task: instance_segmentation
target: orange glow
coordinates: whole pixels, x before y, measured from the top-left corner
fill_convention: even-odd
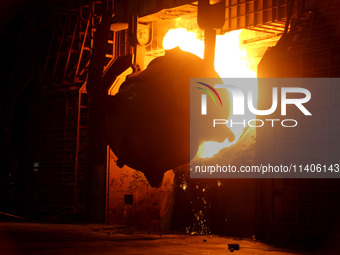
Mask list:
[[[257,78],[256,72],[250,69],[251,62],[247,56],[247,51],[240,46],[240,40],[239,38],[242,30],[237,30],[221,35],[217,35],[215,50],[215,61],[214,66],[216,71],[220,76],[222,78]],[[167,50],[174,48],[178,46],[183,50],[194,54],[203,59],[204,51],[204,41],[197,38],[197,35],[193,31],[188,31],[184,28],[178,28],[176,29],[170,29],[163,39],[163,47]],[[197,156],[203,158],[210,158],[217,154],[221,149],[229,147],[236,143],[243,133],[245,128],[234,125],[231,129],[235,136],[235,140],[231,143],[227,138],[224,142],[220,143],[212,141],[207,141],[201,144],[198,151]]]

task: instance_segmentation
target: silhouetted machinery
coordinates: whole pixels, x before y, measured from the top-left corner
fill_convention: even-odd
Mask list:
[[[144,71],[137,75],[127,79],[121,86],[118,93],[114,96],[109,96],[105,99],[97,98],[106,106],[102,108],[107,110],[107,136],[108,142],[113,151],[118,158],[117,165],[121,167],[125,165],[143,172],[152,186],[157,186],[161,184],[164,172],[186,163],[191,160],[190,152],[190,78],[197,77],[218,77],[217,73],[201,59],[193,54],[184,52],[179,49],[175,49],[167,52],[165,56],[154,59]],[[200,101],[195,103],[195,111],[191,111],[193,121],[191,125],[195,125],[195,137],[191,137],[191,155],[196,154],[199,144],[204,140],[213,140],[221,142],[229,135],[227,127],[218,127],[212,132],[208,130],[213,125],[200,116]],[[214,114],[222,114],[227,118],[229,114],[229,97],[227,91],[219,94],[225,102],[224,107],[209,107],[211,122]]]
[[[206,131],[212,126],[212,122],[208,122],[207,117],[203,120],[200,114],[200,101],[195,102],[195,111],[190,111],[190,78],[219,77],[213,66],[215,41],[216,33],[211,22],[207,25],[214,32],[208,35],[209,51],[205,53],[205,60],[177,48],[166,52],[165,56],[154,59],[144,71],[134,74],[123,83],[115,96],[108,96],[102,88],[105,80],[103,76],[103,47],[98,47],[105,43],[109,27],[113,21],[111,17],[103,17],[102,21],[97,30],[93,54],[89,71],[87,90],[93,102],[101,106],[101,110],[106,112],[105,120],[107,128],[106,137],[107,141],[114,153],[118,158],[117,164],[120,168],[125,165],[143,172],[151,186],[161,186],[164,172],[186,163],[196,154],[200,143],[204,140],[224,141],[230,134],[226,126],[215,128],[214,132]],[[229,114],[229,95],[227,91],[219,93],[225,102],[223,107],[210,107],[209,117],[212,118],[217,112],[228,118]],[[191,119],[196,131],[190,138],[190,115],[194,114]],[[114,68],[118,70],[123,68],[118,59]]]
[[[166,53],[165,56],[154,59],[146,70],[124,82],[116,96],[113,97],[114,102],[108,119],[110,130],[108,138],[113,151],[118,157],[118,165],[126,165],[143,172],[152,186],[157,186],[161,184],[163,172],[189,162],[192,156],[196,154],[199,143],[203,140],[216,140],[222,142],[228,135],[226,126],[212,133],[209,127],[213,123],[206,121],[200,117],[200,101],[196,102],[194,111],[190,109],[190,78],[197,77],[218,77],[217,73],[210,67],[205,65],[204,61],[193,54],[184,52],[177,48]],[[205,118],[211,118],[216,111],[221,112],[227,117],[229,113],[227,107],[209,107],[210,113]],[[197,131],[191,138],[191,157],[190,153],[190,114],[196,116],[191,116],[192,123]],[[224,91],[223,98],[228,102],[228,94]]]

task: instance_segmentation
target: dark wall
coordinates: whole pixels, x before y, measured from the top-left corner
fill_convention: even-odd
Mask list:
[[[291,179],[259,180],[258,199],[257,237],[277,242],[306,243],[312,245],[320,245],[331,235],[339,235],[331,231],[339,225],[340,208],[339,191],[340,179]],[[276,46],[268,50],[259,64],[258,71],[259,77],[281,78],[286,77],[295,78],[340,77],[339,18],[340,12],[337,1],[318,1],[311,11],[303,13],[300,17],[292,21],[290,31],[280,39]],[[321,89],[310,88],[313,97],[307,107],[313,112],[312,118],[306,118],[299,115],[292,116],[299,121],[299,126],[293,129],[275,128],[261,128],[257,130],[257,161],[275,164],[290,163],[337,163],[340,157],[339,151],[340,141],[338,135],[340,128],[340,122],[338,116],[340,109],[340,99],[339,88],[335,86],[327,92],[323,93]],[[259,83],[259,101],[264,106],[271,105],[271,97],[264,96],[270,88],[263,86]],[[273,115],[272,118],[283,118],[278,115]]]

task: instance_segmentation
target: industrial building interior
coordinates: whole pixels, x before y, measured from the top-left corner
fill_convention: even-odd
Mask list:
[[[270,179],[190,179],[189,133],[187,97],[183,84],[191,77],[215,75],[224,78],[340,78],[340,6],[337,0],[52,0],[16,0],[2,3],[1,38],[3,45],[1,95],[0,248],[0,254],[223,254],[231,252],[242,254],[339,254],[338,241],[340,233],[340,178]],[[273,164],[323,162],[340,163],[340,88],[334,87],[331,91],[311,90],[316,99],[309,104],[315,118],[304,121],[297,129],[271,128],[251,128],[234,132],[234,142],[224,143],[218,151],[210,151],[201,144],[196,155],[202,160],[222,158],[235,165],[269,162]],[[264,105],[272,100],[258,83],[258,100]],[[201,68],[201,60],[210,68]]]

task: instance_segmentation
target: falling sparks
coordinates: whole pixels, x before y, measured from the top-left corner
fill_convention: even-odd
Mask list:
[[[222,183],[219,179],[217,182],[217,186],[220,187],[222,186]]]
[[[185,181],[183,181],[180,185],[181,188],[185,191],[188,187],[187,182]]]

